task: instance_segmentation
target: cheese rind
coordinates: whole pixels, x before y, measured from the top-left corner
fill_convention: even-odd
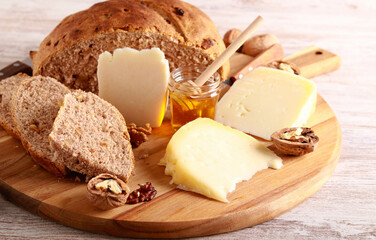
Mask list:
[[[152,127],[159,127],[163,120],[166,104],[166,95],[169,77],[169,69],[168,60],[166,60],[163,52],[158,48],[149,49],[140,51],[129,48],[123,48],[114,50],[113,55],[106,51],[99,56],[97,73],[98,77],[99,96],[114,105],[123,115],[127,123],[133,122],[137,125],[144,125],[149,122]]]
[[[230,192],[236,189],[236,183],[250,179],[256,172],[266,168],[272,163],[281,166],[282,160],[271,151],[252,137],[237,130],[223,125],[207,118],[199,118],[180,128],[172,137],[167,147],[165,157],[161,160],[161,164],[166,165],[165,174],[172,176],[172,183],[175,183],[180,188],[184,190],[192,191],[223,202],[228,202],[226,196]]]
[[[315,110],[317,93],[315,83],[302,77],[284,71],[263,67],[259,67],[252,71],[236,82],[217,104],[216,111],[215,120],[225,125],[233,127],[241,131],[269,140],[272,133],[283,128],[296,127],[300,127],[307,123],[308,118]]]

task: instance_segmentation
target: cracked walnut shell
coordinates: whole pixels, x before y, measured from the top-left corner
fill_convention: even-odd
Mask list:
[[[303,127],[295,128],[285,128],[273,133],[271,137],[272,141],[279,152],[280,152],[286,155],[300,156],[314,151],[318,144],[319,139],[311,128]]]
[[[102,210],[106,210],[114,208],[125,205],[129,195],[130,190],[126,183],[117,177],[110,174],[105,173],[97,176],[93,178],[88,182],[87,187],[87,198],[91,201],[93,205]]]

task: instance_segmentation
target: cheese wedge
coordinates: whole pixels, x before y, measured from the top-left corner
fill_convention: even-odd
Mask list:
[[[168,144],[164,158],[161,160],[161,164],[166,166],[164,174],[172,176],[171,183],[175,183],[181,189],[198,193],[223,202],[228,202],[226,195],[236,189],[236,183],[250,179],[256,172],[267,168],[271,165],[277,168],[282,167],[282,160],[271,151],[252,137],[239,131],[223,125],[207,118],[199,118],[180,128],[173,136]]]
[[[151,127],[159,127],[163,120],[166,104],[166,95],[169,76],[169,67],[168,60],[166,60],[163,52],[158,48],[138,51],[130,48],[124,48],[122,49],[116,49],[113,54],[106,51],[99,56],[97,73],[98,77],[99,96],[114,105],[123,115],[127,123],[134,123],[141,126],[150,123]]]
[[[294,127],[300,127],[307,123],[308,118],[315,110],[317,93],[315,83],[309,80],[291,73],[285,71],[262,67],[259,67],[246,75],[235,83],[219,102],[216,108],[215,120],[225,125],[233,127],[241,131],[269,140],[272,133],[283,128]]]

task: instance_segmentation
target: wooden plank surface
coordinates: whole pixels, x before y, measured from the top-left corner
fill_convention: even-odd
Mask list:
[[[376,123],[375,97],[376,85],[374,78],[374,67],[376,63],[375,38],[376,20],[373,16],[376,9],[375,3],[371,1],[264,1],[231,0],[205,1],[192,0],[188,1],[201,8],[214,20],[222,35],[231,27],[245,28],[256,15],[261,14],[267,21],[258,32],[267,32],[276,34],[282,42],[287,55],[311,45],[317,45],[338,54],[343,60],[343,66],[336,72],[315,78],[320,95],[330,104],[339,119],[343,136],[343,147],[340,160],[333,175],[321,190],[297,207],[275,219],[260,225],[235,232],[207,237],[209,239],[241,239],[245,238],[266,239],[280,238],[285,239],[374,239],[376,226],[376,177],[375,173],[376,139],[375,135]],[[29,50],[36,48],[44,37],[65,15],[89,7],[94,1],[40,1],[2,0],[0,9],[0,67],[4,67],[9,63],[27,56]],[[11,239],[60,239],[64,238],[87,239],[113,239],[108,237],[72,229],[40,218],[27,212],[0,198],[0,238]]]

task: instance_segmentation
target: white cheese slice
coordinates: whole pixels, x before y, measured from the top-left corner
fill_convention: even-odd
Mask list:
[[[106,51],[99,56],[97,73],[98,77],[99,96],[114,105],[123,115],[127,123],[133,122],[137,125],[143,125],[150,122],[151,127],[159,127],[162,122],[166,105],[166,95],[169,77],[169,67],[168,60],[166,60],[163,52],[158,48],[138,51],[130,48],[123,48],[114,50],[113,55]]]
[[[164,158],[161,160],[161,164],[166,166],[165,170],[165,174],[172,176],[171,183],[175,183],[181,189],[202,194],[208,197],[224,202],[228,202],[226,195],[235,189],[237,183],[245,180],[249,180],[256,172],[268,168],[269,164],[280,168],[282,165],[282,160],[271,151],[252,137],[237,130],[226,126],[207,118],[199,118],[180,128],[173,136],[168,144]]]
[[[233,127],[241,131],[269,140],[272,133],[283,128],[294,127],[300,127],[307,123],[308,118],[315,110],[317,93],[315,84],[312,81],[285,71],[262,67],[260,67],[252,71],[236,82],[218,103],[216,109],[215,120],[225,125]]]

